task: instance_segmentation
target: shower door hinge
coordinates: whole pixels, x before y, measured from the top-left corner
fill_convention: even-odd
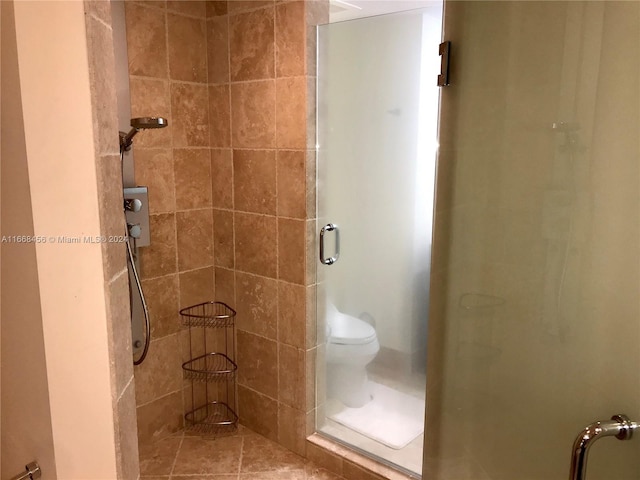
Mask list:
[[[447,41],[439,44],[439,54],[441,58],[441,72],[438,76],[437,85],[441,87],[450,85],[449,72],[450,55],[451,45],[451,41]]]

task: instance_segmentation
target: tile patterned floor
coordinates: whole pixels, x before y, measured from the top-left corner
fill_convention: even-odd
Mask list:
[[[141,480],[344,480],[343,478],[319,467],[279,445],[240,425],[239,431],[235,435],[216,438],[192,436],[188,433],[180,433],[147,445],[140,445],[140,458]]]

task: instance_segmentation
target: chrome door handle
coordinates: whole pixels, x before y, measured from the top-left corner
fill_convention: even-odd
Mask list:
[[[586,473],[587,457],[590,446],[598,439],[602,437],[613,436],[620,440],[628,440],[632,438],[633,432],[639,426],[638,423],[632,421],[624,414],[613,415],[610,421],[598,421],[589,425],[582,430],[575,440],[573,446],[570,475],[569,480],[584,480]]]
[[[340,254],[340,238],[338,226],[334,224],[329,223],[323,227],[320,231],[319,250],[319,254],[320,262],[325,265],[331,265],[335,263],[339,258]],[[335,252],[333,257],[325,258],[325,247],[324,243],[325,239],[325,233],[335,231]]]
[[[41,470],[37,462],[34,461],[26,465],[25,468],[26,472],[19,474],[10,480],[35,480],[40,479],[42,475]]]

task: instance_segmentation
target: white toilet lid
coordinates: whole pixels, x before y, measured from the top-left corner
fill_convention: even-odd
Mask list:
[[[330,342],[336,344],[343,344],[352,345],[365,344],[373,341],[376,337],[375,329],[368,323],[355,317],[337,312],[330,320],[331,335]]]

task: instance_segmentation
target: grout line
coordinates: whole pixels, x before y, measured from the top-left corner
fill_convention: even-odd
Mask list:
[[[184,441],[184,431],[183,431],[179,446],[178,446],[171,469],[170,474],[170,478],[172,477],[177,461],[178,456],[181,451]]]
[[[181,386],[180,389],[176,390],[160,396],[150,401],[137,405],[136,404],[136,409],[139,408],[147,406],[159,400],[165,399],[166,398],[182,390]]]
[[[113,30],[112,25],[107,23],[96,15],[92,13],[88,13],[86,10],[86,4],[85,6],[85,14],[91,18],[92,18],[97,21],[101,24],[106,27],[112,32]]]
[[[136,375],[132,374],[131,377],[125,386],[119,394],[116,400],[116,403],[120,402],[120,401],[123,397],[125,393],[134,380]]]
[[[238,467],[238,478],[240,478],[240,476],[242,469],[243,456],[244,452],[245,436],[246,435],[241,436],[241,446],[239,458]]]

